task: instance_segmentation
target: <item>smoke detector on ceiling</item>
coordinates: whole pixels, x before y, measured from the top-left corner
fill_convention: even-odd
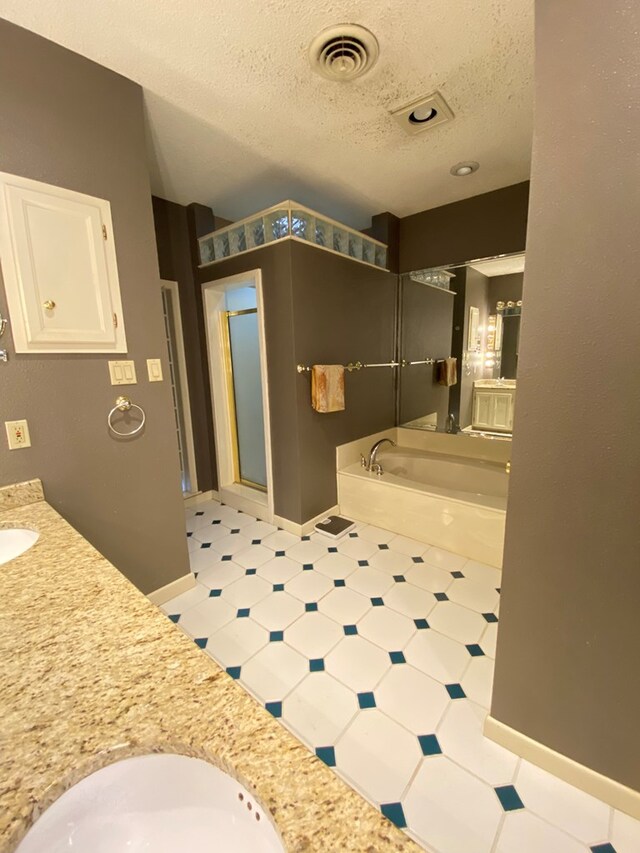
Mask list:
[[[444,123],[453,119],[454,115],[441,94],[437,91],[429,95],[415,100],[410,103],[391,111],[391,114],[408,134],[416,134]]]
[[[354,24],[341,24],[325,29],[314,38],[309,47],[309,59],[313,70],[330,80],[347,82],[356,79],[370,70],[377,61],[379,53],[379,45],[374,35],[364,27]]]

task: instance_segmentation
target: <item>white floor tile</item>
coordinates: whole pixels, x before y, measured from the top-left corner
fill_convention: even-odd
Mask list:
[[[189,552],[189,560],[191,572],[199,574],[204,570],[216,565],[220,560],[220,554],[211,547],[207,548],[200,548]]]
[[[317,572],[310,570],[297,573],[290,581],[285,584],[286,591],[300,600],[306,603],[317,602],[324,596],[335,588],[332,580],[326,576]]]
[[[421,588],[434,593],[439,592],[446,592],[452,583],[453,579],[450,572],[440,568],[424,563],[419,564],[414,564],[409,570],[404,573],[407,581]]]
[[[312,748],[334,744],[339,736],[357,712],[358,707],[355,693],[343,685],[326,672],[315,672],[307,675],[303,681],[293,689],[283,702],[283,718],[286,725],[294,730]]]
[[[434,733],[447,707],[450,703],[450,698],[442,684],[432,679],[420,671],[406,664],[398,664],[390,667],[387,673],[375,690],[376,705],[391,718],[405,727],[416,736]]]
[[[343,629],[333,620],[318,612],[306,612],[286,630],[285,642],[310,659],[324,657],[344,636]]]
[[[481,615],[451,601],[443,601],[436,604],[429,616],[429,622],[432,628],[464,644],[474,644],[478,642],[486,627],[486,622]]]
[[[245,575],[245,570],[231,561],[222,562],[218,560],[211,565],[198,572],[198,582],[212,589],[222,589]]]
[[[530,812],[521,810],[506,815],[495,849],[495,853],[588,853],[587,848],[563,832],[545,822]]]
[[[301,541],[300,537],[283,530],[279,530],[262,539],[262,544],[274,551],[279,550],[285,550],[297,544]]]
[[[211,637],[207,646],[207,652],[224,667],[242,665],[268,642],[268,632],[260,625],[249,617],[236,618],[223,627]]]
[[[325,670],[356,692],[369,692],[373,690],[387,670],[391,667],[389,655],[377,646],[359,636],[345,636],[325,658]]]
[[[258,574],[273,584],[280,583],[286,583],[302,571],[302,565],[299,563],[286,557],[273,557],[270,560],[258,567]]]
[[[376,708],[361,711],[337,742],[335,749],[337,767],[361,790],[367,792],[367,797],[379,804],[399,801],[421,759],[422,754],[417,739]]]
[[[233,561],[245,568],[258,568],[273,558],[273,551],[261,545],[250,545],[250,546],[236,553]]]
[[[428,617],[437,602],[432,593],[406,582],[395,583],[393,588],[384,596],[385,605],[410,618],[415,619]]]
[[[512,784],[518,767],[518,756],[483,736],[483,726],[487,713],[485,709],[468,700],[461,699],[451,702],[438,729],[437,734],[443,753],[452,760],[493,786]]]
[[[189,553],[194,552],[200,548],[201,544],[198,540],[195,540],[192,536],[187,538],[187,545]]]
[[[498,629],[498,623],[489,623],[486,628],[481,638],[479,643],[486,655],[494,659],[495,661]]]
[[[241,529],[244,535],[246,535],[245,529],[256,522],[258,520],[253,516],[241,511],[238,511],[236,515],[231,516],[225,521],[222,523],[231,524],[233,529]]]
[[[195,586],[189,590],[164,603],[161,608],[165,614],[181,614],[189,608],[207,598],[210,592],[209,588],[200,583],[196,582]]]
[[[637,853],[640,849],[640,821],[633,818],[619,811],[614,810],[613,815],[613,826],[612,830],[611,841],[617,853]]]
[[[461,681],[462,686],[468,698],[475,702],[487,710],[490,709],[493,681],[494,665],[494,661],[485,655],[480,657],[473,657]]]
[[[412,620],[384,606],[370,608],[358,624],[358,634],[375,643],[387,652],[402,650],[416,631],[416,626]]]
[[[592,844],[608,836],[611,809],[606,804],[540,768],[523,759],[518,772],[515,785],[520,796],[527,809],[588,845]]]
[[[328,551],[329,542],[325,543],[309,539],[310,540],[301,541],[291,547],[286,548],[286,556],[303,564],[313,564],[314,562],[327,555]]]
[[[229,555],[233,556],[251,546],[251,540],[241,534],[229,534],[214,541],[211,546],[212,550],[216,550],[221,555]]]
[[[208,597],[189,609],[181,615],[178,623],[179,627],[193,638],[211,637],[223,626],[236,617],[236,609],[230,604],[219,598]]]
[[[369,599],[346,587],[339,587],[334,589],[318,602],[320,612],[333,619],[342,626],[355,624],[368,611],[371,606]]]
[[[479,613],[492,612],[499,602],[499,595],[494,588],[485,583],[465,577],[461,579],[455,579],[447,591],[449,599]]]
[[[432,846],[442,853],[487,853],[491,850],[504,812],[493,789],[470,774],[443,756],[431,756],[425,758],[402,802],[407,821],[412,830],[428,847]],[[544,848],[539,848],[535,853],[548,853]]]
[[[345,579],[359,568],[357,561],[352,558],[339,553],[329,553],[313,564],[315,570],[333,579]]]
[[[364,567],[360,567],[346,579],[346,585],[350,588],[368,597],[381,597],[392,588],[395,582],[392,576],[369,566]]]
[[[405,648],[404,652],[407,662],[444,684],[450,684],[459,683],[465,670],[469,663],[469,655],[466,649],[462,644],[432,630],[418,630]]]
[[[253,521],[241,528],[242,534],[251,540],[257,539],[261,540],[274,533],[277,532],[277,527],[274,525],[261,520]]]
[[[390,575],[401,575],[415,565],[411,557],[399,552],[388,550],[378,550],[378,552],[371,556],[368,561],[371,566]]]
[[[221,524],[214,525],[210,524],[201,527],[194,531],[190,539],[194,543],[196,542],[201,544],[206,543],[210,543],[230,535],[230,528],[229,528]]]
[[[309,673],[309,663],[308,659],[281,641],[269,643],[241,667],[240,681],[248,687],[262,702],[280,701]]]
[[[208,507],[205,509],[201,508],[196,510],[196,511],[190,518],[186,519],[186,530],[192,532],[197,530],[202,527],[211,525],[214,520],[218,520],[219,521],[217,508]]]
[[[371,525],[364,525],[358,532],[358,536],[363,539],[368,540],[376,544],[387,544],[394,538],[396,534],[390,531]]]
[[[337,544],[338,552],[358,560],[368,559],[379,550],[376,543],[368,539],[361,538],[360,536],[353,538],[348,536],[340,540]]]
[[[494,567],[472,560],[467,560],[461,570],[465,577],[472,579],[485,584],[495,589],[501,587],[501,571]]]
[[[432,547],[423,553],[423,558],[426,563],[439,567],[448,571],[459,571],[466,562],[466,558],[440,548]]]
[[[225,587],[223,593],[223,599],[237,609],[244,608],[250,608],[268,596],[272,594],[272,586],[270,583],[256,575],[246,576],[245,576]]]
[[[428,550],[430,546],[423,542],[403,536],[398,535],[389,541],[389,548],[394,551],[405,554],[411,557],[417,556],[421,556]]]
[[[303,602],[283,591],[272,595],[260,602],[256,606],[251,608],[251,617],[270,631],[283,631],[305,612]]]

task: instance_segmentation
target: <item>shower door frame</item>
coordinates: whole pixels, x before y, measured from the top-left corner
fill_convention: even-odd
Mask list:
[[[269,400],[261,269],[255,269],[238,274],[210,281],[203,285],[203,297],[215,440],[218,478],[218,493],[224,502],[269,521],[273,520],[273,484]],[[225,302],[225,291],[243,286],[255,286],[261,373],[267,486],[265,491],[253,484],[238,482],[240,471],[237,456],[237,443],[232,366],[230,362],[230,353],[227,310]]]

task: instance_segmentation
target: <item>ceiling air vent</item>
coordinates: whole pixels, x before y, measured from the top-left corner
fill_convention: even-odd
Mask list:
[[[318,73],[328,79],[336,81],[350,81],[359,77],[371,69],[377,60],[379,53],[378,43],[374,35],[364,27],[353,24],[342,24],[327,28],[317,35],[309,47],[309,57],[312,68]]]
[[[440,93],[436,91],[428,96],[423,97],[390,112],[407,133],[415,134],[431,128],[453,119],[454,115]]]

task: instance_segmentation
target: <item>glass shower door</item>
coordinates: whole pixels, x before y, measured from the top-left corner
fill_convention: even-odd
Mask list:
[[[264,434],[263,396],[257,307],[242,310],[226,312],[226,327],[228,343],[228,360],[230,399],[234,448],[236,481],[265,492],[267,488],[265,441]]]

